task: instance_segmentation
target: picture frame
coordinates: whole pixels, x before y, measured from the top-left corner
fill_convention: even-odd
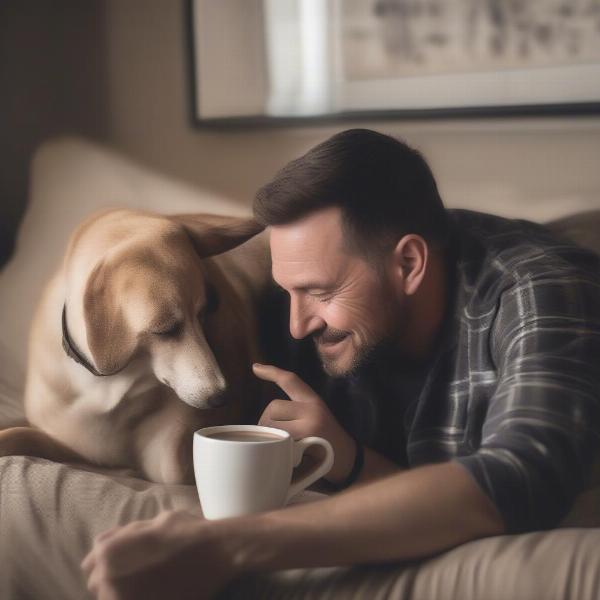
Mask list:
[[[192,57],[193,119],[197,125],[274,125],[356,119],[414,119],[513,116],[600,115],[600,0],[525,0],[509,2],[505,0],[219,0],[190,0],[190,45]],[[229,31],[228,40],[236,39],[234,51],[214,34],[216,22]]]

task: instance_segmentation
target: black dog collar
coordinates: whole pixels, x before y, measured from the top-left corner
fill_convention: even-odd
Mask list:
[[[107,374],[101,373],[95,369],[95,367],[88,362],[81,352],[80,352],[71,338],[68,331],[66,319],[66,303],[63,307],[62,316],[62,346],[67,355],[76,362],[84,367],[91,373],[96,376],[107,376],[115,374],[113,373]]]

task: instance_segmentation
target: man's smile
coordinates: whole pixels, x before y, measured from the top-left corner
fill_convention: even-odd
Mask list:
[[[345,332],[345,333],[333,336],[324,336],[322,335],[315,338],[315,342],[320,351],[327,353],[332,353],[337,351],[342,346],[344,342],[350,339],[350,334]]]

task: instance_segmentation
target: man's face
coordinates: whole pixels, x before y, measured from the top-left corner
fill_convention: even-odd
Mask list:
[[[271,227],[270,237],[273,279],[290,294],[290,331],[293,337],[299,339],[312,336],[326,372],[334,376],[346,375],[356,369],[375,348],[398,335],[402,329],[401,299],[396,297],[382,270],[378,271],[363,258],[346,250],[344,243],[340,208],[334,207],[317,211],[294,223]]]

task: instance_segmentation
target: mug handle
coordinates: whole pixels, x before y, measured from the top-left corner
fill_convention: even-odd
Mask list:
[[[303,490],[329,472],[333,465],[334,459],[334,454],[332,446],[326,439],[314,436],[311,436],[298,441],[294,441],[294,458],[293,463],[295,468],[299,465],[305,450],[312,445],[321,445],[325,450],[325,457],[323,461],[317,465],[304,477],[291,485],[286,498],[286,503],[294,496],[298,493]]]

